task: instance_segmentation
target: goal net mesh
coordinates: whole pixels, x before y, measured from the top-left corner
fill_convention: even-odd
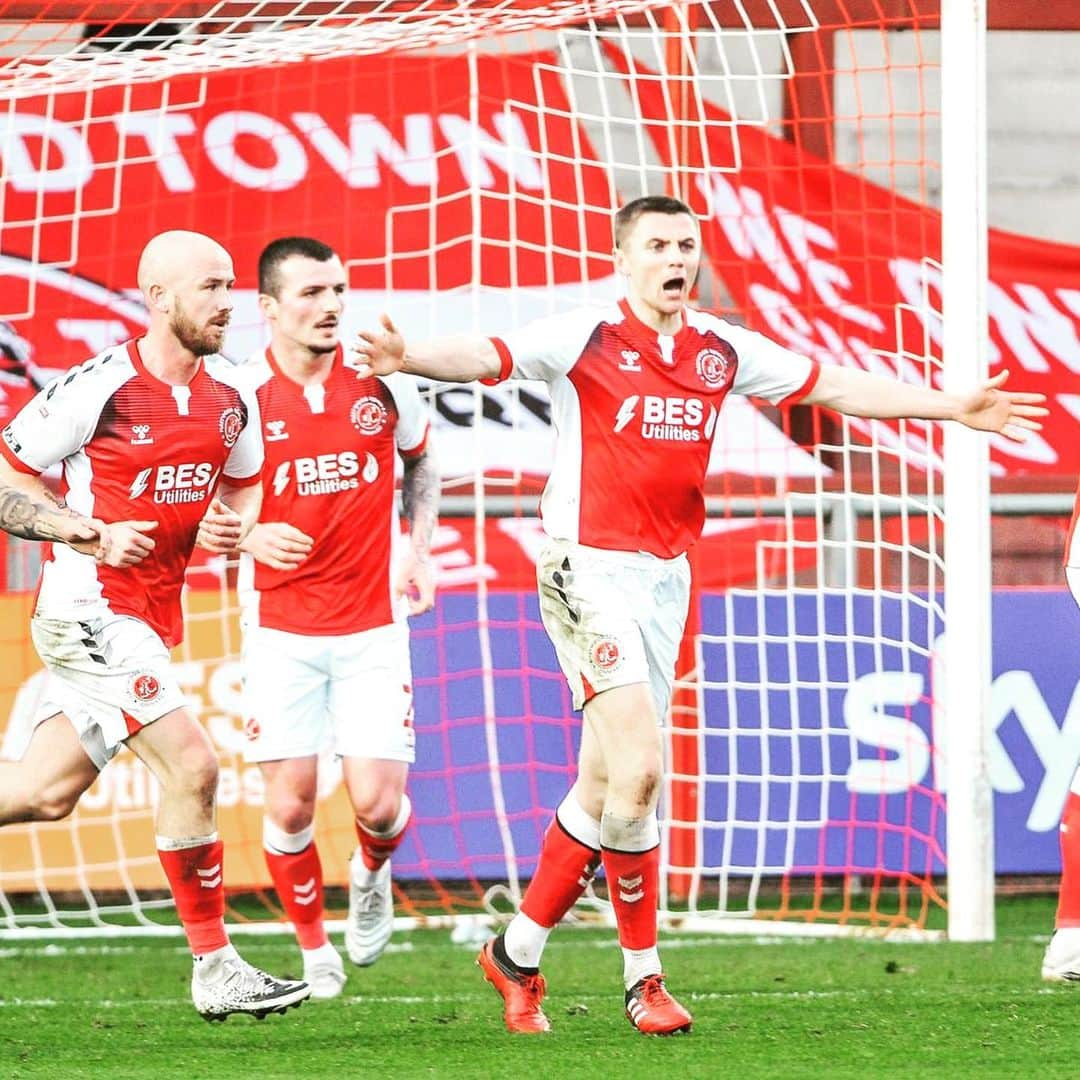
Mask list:
[[[938,36],[912,6],[743,0],[705,3],[264,3],[12,4],[0,26],[0,420],[58,370],[140,332],[146,320],[133,280],[139,249],[163,228],[205,230],[231,249],[239,278],[227,357],[238,364],[266,343],[256,304],[255,258],[266,241],[283,234],[312,234],[340,250],[351,275],[346,337],[387,310],[411,337],[462,331],[500,332],[529,319],[620,294],[610,261],[612,208],[643,193],[678,194],[701,216],[706,256],[696,302],[816,358],[931,384],[939,381],[940,297],[937,138]],[[934,689],[938,643],[943,631],[939,437],[928,424],[840,421],[812,410],[730,399],[721,422],[709,474],[710,519],[692,555],[696,586],[672,712],[664,724],[669,763],[662,800],[665,914],[745,926],[771,920],[818,926],[927,927],[942,909],[944,802]],[[399,916],[422,918],[510,908],[534,871],[543,830],[572,779],[580,726],[539,619],[531,576],[542,533],[535,513],[553,439],[545,388],[524,383],[490,388],[427,386],[444,478],[444,511],[434,546],[441,592],[435,612],[412,622],[418,756],[409,781],[415,821],[394,862]],[[170,904],[153,846],[154,781],[124,750],[65,821],[11,826],[0,832],[0,928],[91,926],[167,920]],[[261,853],[262,781],[243,759],[244,717],[234,567],[200,555],[188,575],[186,641],[175,656],[181,680],[221,754],[220,823],[236,919],[279,915]],[[39,550],[8,539],[0,572],[0,756],[18,758],[29,734],[43,677],[26,633]],[[321,762],[317,836],[329,885],[343,885],[355,835],[337,763]],[[582,905],[604,913],[602,880]]]

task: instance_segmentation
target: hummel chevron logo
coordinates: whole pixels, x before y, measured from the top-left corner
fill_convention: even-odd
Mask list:
[[[316,880],[313,875],[306,883],[294,885],[294,899],[297,904],[302,906],[306,906],[314,902],[317,897],[316,884]]]
[[[622,901],[629,903],[633,903],[642,899],[645,895],[644,891],[641,887],[643,883],[643,875],[639,874],[631,878],[618,877],[617,881],[619,888],[619,896]]]
[[[216,888],[222,883],[221,866],[220,862],[208,868],[196,868],[196,873],[200,879],[200,887],[208,889]]]

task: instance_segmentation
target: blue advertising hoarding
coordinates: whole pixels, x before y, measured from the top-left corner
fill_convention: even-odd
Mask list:
[[[705,828],[702,855],[705,867],[866,872],[876,867],[921,876],[943,870],[945,819],[944,738],[932,738],[936,643],[941,630],[934,606],[922,598],[804,592],[792,596],[708,595],[702,598],[700,708]],[[503,852],[509,843],[525,876],[534,868],[542,832],[572,779],[579,727],[531,593],[495,593],[487,600],[491,674],[486,676],[478,604],[474,593],[442,596],[435,613],[415,622],[413,643],[418,754],[410,782],[417,825],[396,861],[406,875],[411,868],[499,880],[505,876]],[[1072,658],[1080,641],[1080,613],[1065,590],[1000,590],[993,597],[994,635],[990,773],[995,792],[995,848],[997,873],[1053,873],[1059,869],[1057,822],[1080,752],[1080,701]]]

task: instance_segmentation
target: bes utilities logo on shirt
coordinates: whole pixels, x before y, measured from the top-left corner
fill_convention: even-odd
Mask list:
[[[617,411],[613,431],[618,434],[640,416],[640,434],[644,439],[695,442],[711,437],[718,414],[716,408],[710,404],[707,415],[703,401],[695,397],[665,397],[654,395],[630,395],[622,403]]]
[[[153,502],[160,504],[171,504],[202,501],[216,484],[217,470],[212,463],[199,463],[165,464],[144,468],[135,477],[129,488],[129,496],[133,501],[149,490],[153,491]]]
[[[351,451],[344,451],[339,453],[329,453],[311,457],[300,457],[280,462],[275,471],[272,483],[273,494],[280,497],[287,488],[291,479],[295,479],[297,495],[331,494],[340,491],[358,488],[361,479],[367,483],[373,483],[379,474],[378,460],[370,452],[365,454],[362,466],[358,453]]]

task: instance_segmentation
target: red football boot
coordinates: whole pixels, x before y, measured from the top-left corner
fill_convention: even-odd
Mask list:
[[[540,1006],[546,993],[546,982],[541,974],[524,974],[507,961],[502,961],[496,954],[494,946],[499,939],[494,937],[484,945],[476,961],[486,979],[503,997],[505,1024],[509,1032],[528,1034],[549,1032],[550,1023]]]
[[[671,1035],[691,1030],[692,1018],[689,1012],[670,995],[665,986],[663,974],[654,974],[641,979],[625,992],[626,1016],[638,1031],[652,1035]]]

